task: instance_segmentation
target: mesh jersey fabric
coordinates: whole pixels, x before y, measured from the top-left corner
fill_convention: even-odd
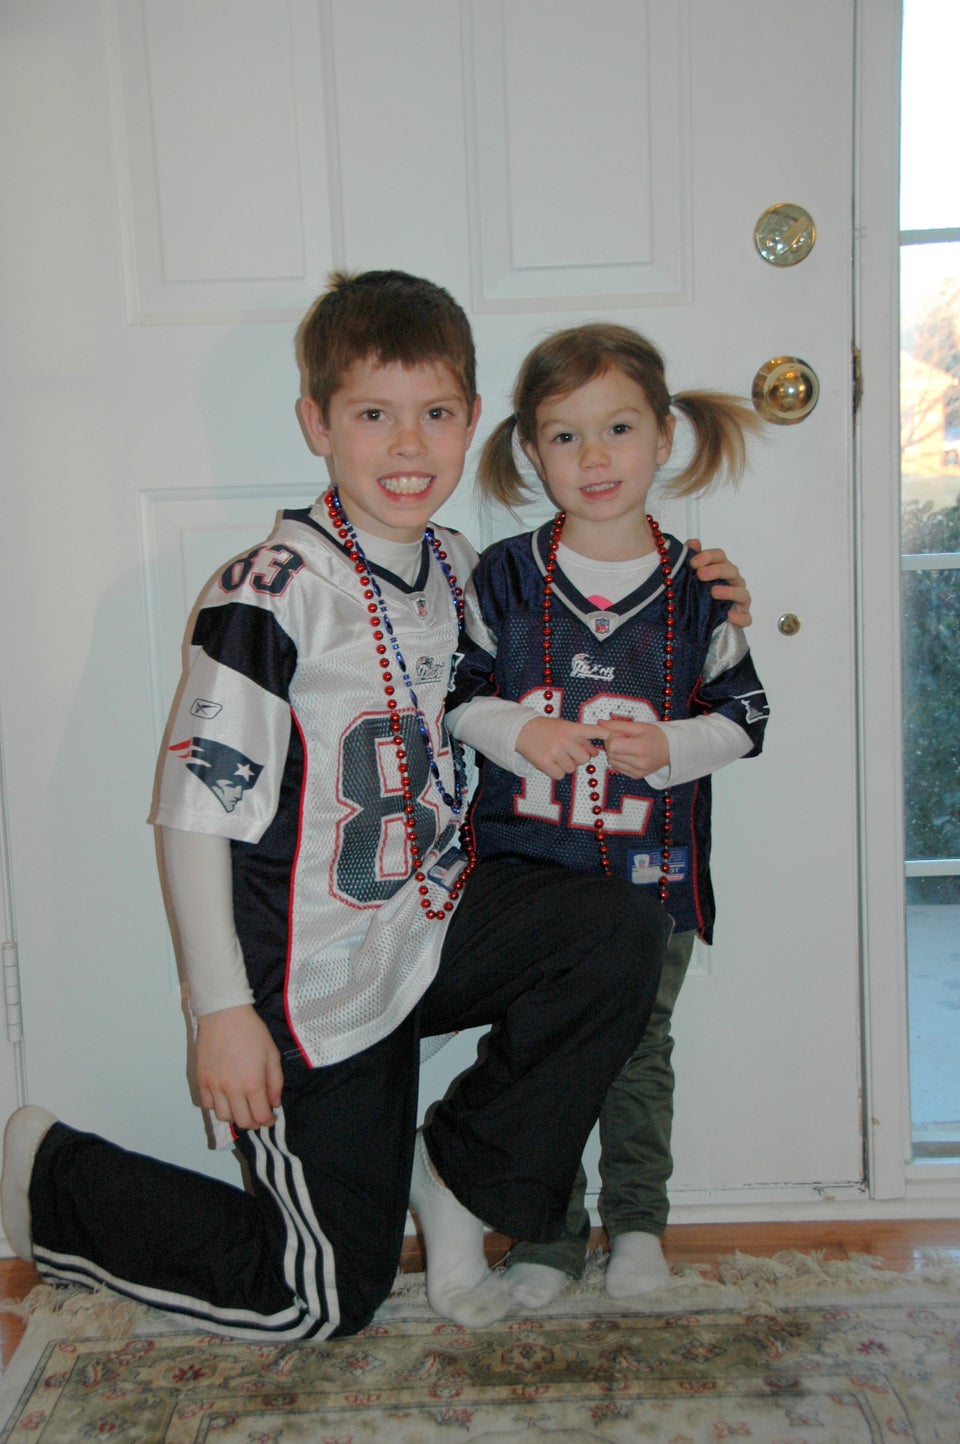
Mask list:
[[[295,1051],[313,1067],[341,1061],[386,1036],[414,1006],[436,972],[445,928],[425,918],[411,870],[398,765],[370,616],[354,565],[327,526],[324,507],[283,513],[269,540],[228,564],[211,582],[201,601],[162,763],[154,824],[227,836],[231,842],[236,927],[257,1009],[283,1052]],[[454,792],[453,756],[442,723],[458,624],[448,583],[425,541],[421,571],[412,587],[373,566],[417,697],[446,792]],[[418,846],[429,870],[456,839],[456,820],[429,774],[426,752],[398,667],[392,667],[414,801]],[[477,556],[459,534],[437,527],[436,535],[458,580],[465,580]]]

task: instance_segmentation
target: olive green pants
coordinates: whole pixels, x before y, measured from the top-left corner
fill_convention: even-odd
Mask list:
[[[601,1176],[600,1214],[609,1238],[634,1230],[662,1237],[668,1216],[667,1183],[672,1171],[671,1137],[673,1117],[674,1075],[671,1059],[674,1044],[670,1029],[674,1006],[687,971],[696,933],[688,931],[671,936],[653,1009],[642,1040],[610,1088],[600,1114]],[[570,1200],[564,1230],[557,1239],[546,1243],[518,1242],[509,1256],[508,1265],[522,1262],[549,1265],[579,1279],[583,1273],[591,1223],[585,1205],[586,1175],[581,1164]]]

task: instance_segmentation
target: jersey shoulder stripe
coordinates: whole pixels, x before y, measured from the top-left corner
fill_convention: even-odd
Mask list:
[[[273,614],[258,606],[229,601],[222,605],[203,608],[197,616],[192,639],[214,662],[230,667],[279,698],[289,701],[289,684],[297,665],[297,646]]]

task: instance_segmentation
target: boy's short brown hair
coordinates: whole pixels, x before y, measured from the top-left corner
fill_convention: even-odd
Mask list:
[[[476,398],[476,368],[474,344],[469,322],[462,308],[445,289],[431,282],[400,271],[371,271],[355,274],[332,272],[325,292],[319,296],[303,319],[296,333],[296,355],[302,378],[302,391],[316,402],[325,421],[329,419],[329,401],[352,365],[372,358],[384,365],[398,363],[406,367],[434,363],[446,365],[456,378],[471,409]]]

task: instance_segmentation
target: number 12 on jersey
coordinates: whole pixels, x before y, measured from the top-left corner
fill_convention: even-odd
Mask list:
[[[604,722],[613,718],[649,723],[661,720],[655,709],[643,699],[603,693],[593,696],[581,706],[577,721],[587,724]],[[556,796],[556,782],[538,770],[533,776],[524,778],[514,804],[516,814],[558,824],[563,822],[563,806]],[[653,804],[649,798],[626,797],[619,809],[603,809],[602,817],[605,830],[641,836],[645,831]],[[592,781],[581,766],[570,778],[570,813],[566,826],[592,829],[595,821],[590,793]],[[607,776],[610,771],[605,752],[601,751],[594,760],[596,784],[601,796],[605,796]],[[546,716],[544,689],[539,687],[522,698],[522,704]],[[554,716],[563,713],[563,689],[553,687]]]

